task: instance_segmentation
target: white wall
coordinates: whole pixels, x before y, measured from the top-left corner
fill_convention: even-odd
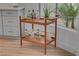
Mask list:
[[[59,47],[68,51],[75,54],[77,53],[77,50],[79,50],[79,20],[76,20],[75,24],[75,28],[77,29],[73,30],[63,27],[58,27],[57,41],[57,47]]]
[[[77,43],[78,37],[78,33],[73,31],[65,30],[67,29],[58,28],[57,43],[57,46],[66,50],[70,52],[75,53],[77,48]]]
[[[13,5],[10,3],[0,3],[0,7],[11,7]]]
[[[28,10],[33,10],[33,8],[36,12],[38,9],[38,3],[19,3],[20,8],[21,7],[25,7],[25,16],[27,16]]]

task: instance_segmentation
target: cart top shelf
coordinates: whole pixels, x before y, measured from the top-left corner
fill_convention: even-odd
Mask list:
[[[50,19],[43,19],[45,18],[41,19],[42,18],[38,19],[29,19],[24,17],[20,17],[20,21],[24,23],[28,23],[35,24],[44,25],[48,25],[54,23],[55,23],[56,18]]]

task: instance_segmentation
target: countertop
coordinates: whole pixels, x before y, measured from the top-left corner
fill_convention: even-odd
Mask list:
[[[24,7],[0,7],[1,10],[17,10],[24,9]]]

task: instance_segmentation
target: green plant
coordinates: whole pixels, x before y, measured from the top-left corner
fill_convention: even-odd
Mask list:
[[[44,17],[47,18],[49,18],[50,14],[54,11],[50,10],[51,9],[46,6],[47,7],[43,8],[44,13]]]
[[[58,11],[59,11],[61,16],[64,20],[66,28],[67,27],[68,27],[71,21],[71,28],[75,29],[74,28],[74,20],[77,16],[79,11],[79,6],[77,5],[73,5],[71,2],[70,4],[64,3],[66,4],[62,4],[58,9]]]

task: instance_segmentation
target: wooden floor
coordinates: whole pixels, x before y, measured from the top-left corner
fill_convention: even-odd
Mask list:
[[[18,39],[14,40],[16,39],[0,39],[0,56],[44,56],[44,47],[43,46],[39,46],[31,43],[25,42],[24,41],[23,48],[20,47],[19,40]],[[47,55],[52,56],[72,56],[74,55],[64,50],[59,48],[55,48],[51,46],[48,46],[47,49]]]

